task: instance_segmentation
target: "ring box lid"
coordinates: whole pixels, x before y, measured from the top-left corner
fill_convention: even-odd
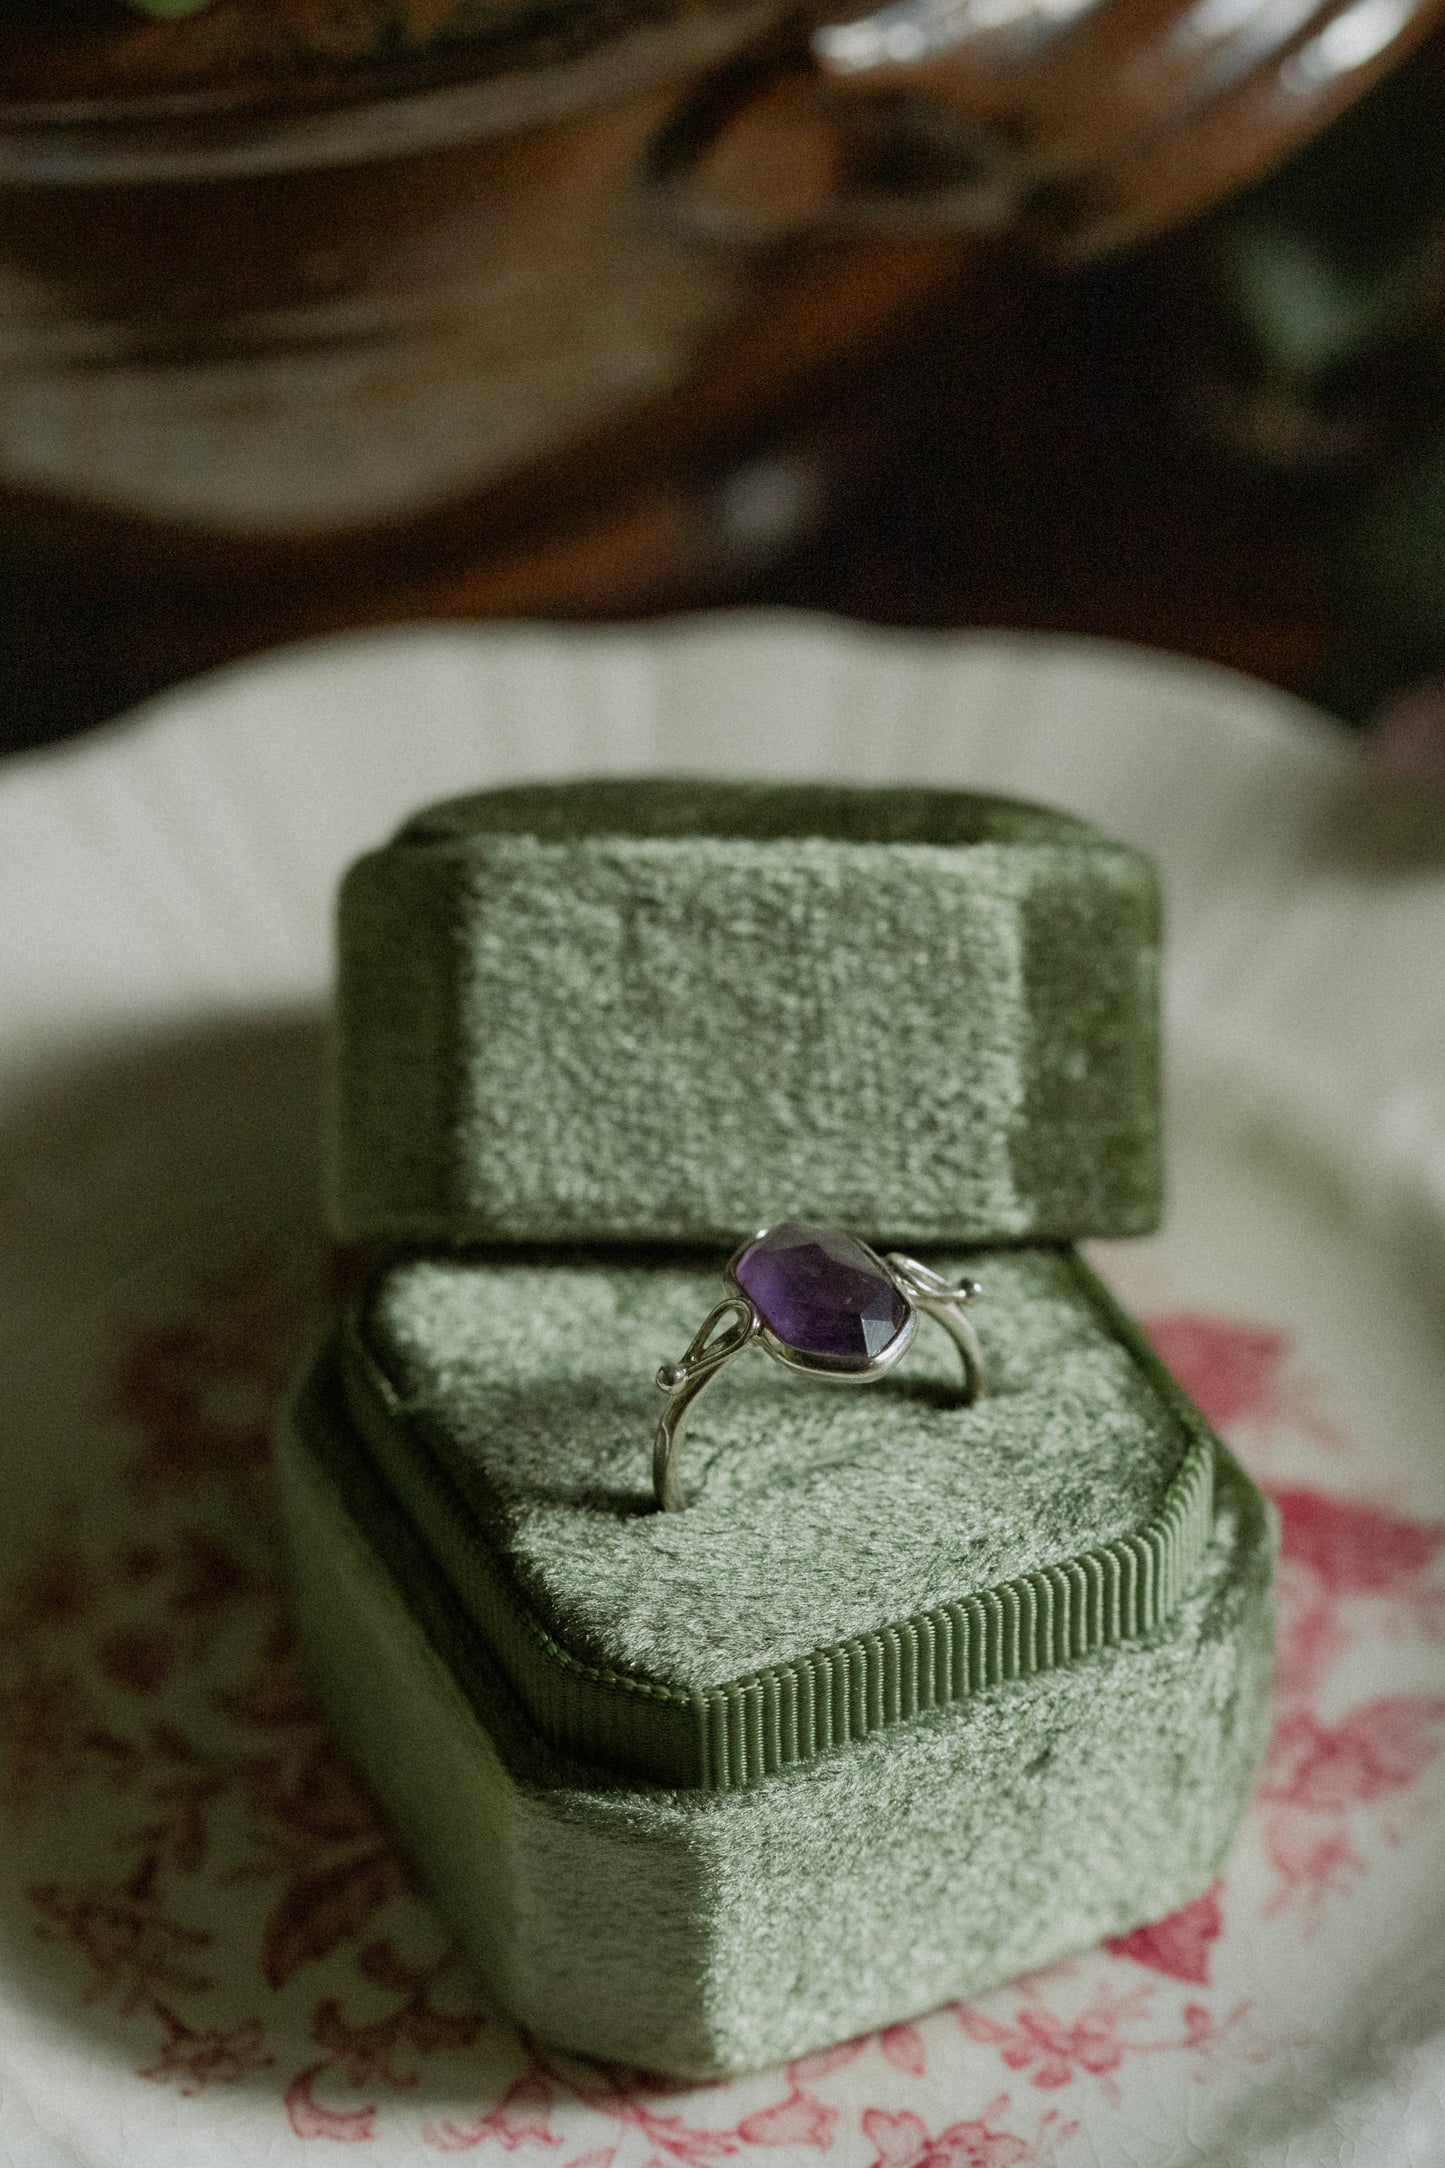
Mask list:
[[[570,1240],[730,1243],[783,1217],[841,1225],[869,1239],[909,1244],[1057,1240],[1145,1233],[1157,1223],[1161,1198],[1157,882],[1148,860],[1073,817],[1001,798],[958,792],[648,779],[523,786],[432,807],[352,868],[343,884],[331,1189],[334,1220],[347,1237],[403,1246]]]

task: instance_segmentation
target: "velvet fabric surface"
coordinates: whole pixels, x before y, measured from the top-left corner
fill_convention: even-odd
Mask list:
[[[1270,1528],[1260,1499],[1076,1257],[1043,1248],[969,1256],[987,1291],[976,1312],[996,1391],[971,1410],[946,1393],[947,1343],[922,1331],[902,1372],[853,1392],[787,1376],[761,1358],[738,1364],[698,1413],[692,1505],[675,1516],[650,1511],[647,1478],[653,1367],[711,1300],[716,1265],[605,1257],[408,1259],[389,1266],[313,1368],[282,1438],[283,1480],[304,1649],[329,1716],[475,1962],[520,2022],[555,2045],[695,2078],[758,2066],[992,1984],[1170,1910],[1208,1884],[1228,1843],[1260,1750],[1270,1663]],[[936,1604],[1121,1541],[1156,1519],[1183,1466],[1207,1452],[1209,1517],[1155,1622],[1014,1675],[835,1736],[792,1766],[744,1770],[741,1782],[644,1779],[649,1694],[695,1701],[711,1686],[875,1634]],[[641,1719],[573,1739],[539,1721],[514,1639],[478,1595],[498,1564],[510,1620],[524,1616],[582,1663],[641,1682]],[[389,1379],[388,1393],[362,1406],[361,1375]]]
[[[1146,1232],[1159,1218],[1158,897],[1149,862],[1071,816],[965,793],[637,780],[494,791],[430,810],[352,868],[342,889],[332,1204],[343,1233],[396,1246],[616,1238],[729,1243],[780,1217],[818,1221],[898,1244],[1065,1239]]]
[[[528,1719],[489,1641],[355,1430],[335,1347],[320,1358],[292,1409],[280,1452],[297,1610],[311,1675],[339,1739],[384,1807],[465,1950],[505,2007],[537,2037],[560,2047],[694,2079],[761,2066],[984,1988],[1171,1910],[1208,1885],[1226,1850],[1262,1746],[1271,1655],[1271,1533],[1263,1501],[1217,1446],[1210,1537],[1187,1589],[1152,1630],[874,1731],[733,1790],[639,1782],[558,1747]],[[824,1632],[880,1602],[876,1588],[848,1587],[847,1553],[825,1557],[837,1532],[814,1504],[809,1516],[819,1557],[773,1621],[761,1603],[723,1605],[713,1628],[649,1602],[643,1576],[611,1573],[622,1602],[616,1646],[691,1675],[806,1634],[808,1589]],[[1144,1393],[1107,1359],[1071,1402],[1075,1450],[1090,1473],[1071,1487],[1061,1444],[1053,1468],[1091,1536],[1145,1506],[1183,1437],[1161,1401],[1151,1454]],[[522,1435],[509,1513],[536,1590],[568,1591],[575,1631],[587,1631],[586,1579],[542,1539],[554,1500],[530,1519],[516,1503],[531,1483],[548,1492],[547,1455]],[[740,1518],[732,1565],[748,1586],[759,1524],[746,1495],[761,1479],[740,1383],[732,1452],[719,1447],[706,1479],[728,1480]],[[902,1576],[920,1598],[958,1568],[961,1538],[946,1511],[916,1531]],[[569,1512],[647,1527],[630,1470],[578,1505],[562,1428],[557,1484]],[[981,1535],[991,1573],[1055,1539],[1022,1512]],[[672,1519],[723,1561],[727,1534],[697,1505]],[[1123,1448],[1116,1479],[1077,1425],[1090,1411]],[[899,1432],[884,1419],[872,1475],[883,1490],[898,1475]],[[790,1434],[802,1465],[801,1500],[824,1464],[804,1429]],[[925,1459],[934,1408],[907,1400]],[[835,1454],[845,1470],[868,1453],[856,1429]],[[780,1455],[771,1463],[775,1502],[792,1501]],[[883,1505],[868,1525],[901,1527],[907,1514]],[[1026,1331],[1069,1338],[1058,1312]],[[946,1456],[933,1455],[935,1475],[948,1492]]]
[[[975,1312],[991,1386],[982,1402],[960,1406],[952,1344],[926,1323],[900,1372],[862,1389],[797,1378],[758,1353],[737,1362],[697,1409],[685,1456],[688,1511],[653,1511],[649,1446],[661,1403],[652,1379],[661,1356],[684,1345],[718,1293],[716,1265],[576,1258],[532,1265],[498,1259],[404,1259],[387,1268],[337,1338],[349,1420],[486,1639],[532,1721],[556,1740],[631,1774],[724,1788],[749,1782],[902,1718],[1148,1630],[1180,1600],[1210,1540],[1214,1440],[1074,1252],[1037,1249],[934,1260],[948,1274],[979,1273],[986,1291]]]

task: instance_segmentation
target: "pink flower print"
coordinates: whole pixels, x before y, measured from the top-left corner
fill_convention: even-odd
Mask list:
[[[1041,1977],[1025,1984],[1012,2023],[1001,2021],[965,2004],[958,2009],[959,2022],[970,2039],[996,2048],[1008,2068],[1028,2073],[1032,2085],[1044,2090],[1058,2090],[1085,2076],[1094,2078],[1111,2104],[1119,2102],[1116,2074],[1128,2056],[1184,2052],[1207,2062],[1228,2041],[1251,2060],[1273,2052],[1273,2043],[1247,2041],[1248,2004],[1241,2003],[1217,2021],[1203,2005],[1191,2003],[1183,2010],[1183,2032],[1141,2037],[1125,2030],[1147,2016],[1156,1990],[1147,1985],[1120,1996],[1101,1982],[1084,2009],[1071,2019],[1050,2008],[1042,1999]]]
[[[1322,1723],[1308,1710],[1291,1711],[1277,1725],[1268,1753],[1260,1797],[1320,1813],[1340,1813],[1410,1785],[1439,1754],[1442,1743],[1435,1733],[1445,1721],[1445,1698],[1395,1694],[1365,1702],[1332,1727]]]
[[[1368,1865],[1353,1845],[1348,1822],[1338,1817],[1319,1818],[1298,1810],[1265,1816],[1262,1832],[1266,1855],[1278,1879],[1278,1887],[1263,1908],[1263,1917],[1270,1918],[1297,1904],[1304,1916],[1305,1937],[1314,1936],[1322,1922],[1327,1898],[1347,1894]]]
[[[1445,1524],[1410,1519],[1364,1501],[1333,1497],[1297,1486],[1275,1494],[1281,1517],[1281,1556],[1277,1577],[1279,1624],[1275,1687],[1277,1702],[1286,1710],[1308,1706],[1366,1628],[1433,1639],[1445,1632],[1445,1578],[1437,1569],[1445,1547]]]
[[[921,2118],[910,2110],[893,2115],[880,2108],[871,2108],[864,2111],[861,2121],[864,2133],[877,2150],[877,2158],[872,2168],[918,2168],[931,2143],[927,2129]]]
[[[979,2118],[956,2122],[931,2137],[922,2119],[910,2110],[895,2114],[872,2107],[862,2114],[862,2131],[878,2151],[872,2168],[1049,2168],[1055,2157],[1051,2137],[1063,2141],[1073,2134],[1076,2124],[1060,2125],[1054,2111],[1043,2118],[1033,2143],[1017,2133],[998,2127],[997,2118],[1009,2107],[1009,2096],[1004,2093],[990,2103]]]
[[[965,2005],[959,2009],[959,2022],[969,2037],[980,2043],[997,2046],[1008,2068],[1029,2074],[1032,2083],[1043,2090],[1067,2087],[1079,2072],[1099,2079],[1108,2098],[1118,2098],[1113,2076],[1124,2060],[1128,2044],[1120,2035],[1120,2026],[1147,2008],[1150,1993],[1118,1997],[1101,1988],[1089,2006],[1070,2022],[1040,2002],[1021,2003],[1010,2026]]]
[[[1226,1431],[1245,1424],[1266,1431],[1291,1425],[1322,1445],[1338,1446],[1339,1432],[1317,1411],[1307,1386],[1286,1376],[1291,1350],[1291,1336],[1280,1330],[1185,1310],[1144,1321],[1149,1341],[1168,1369],[1216,1427]]]
[[[228,2030],[201,2030],[188,2025],[164,2003],[156,2002],[153,2010],[166,2029],[167,2038],[155,2062],[137,2073],[140,2077],[156,2082],[174,2081],[180,2094],[192,2097],[213,2086],[236,2083],[257,2072],[274,2067],[275,2057],[266,2050],[263,2029],[257,2019]]]
[[[1354,1637],[1342,1603],[1319,1583],[1311,1569],[1297,1558],[1282,1558],[1277,1565],[1275,1586],[1277,1613],[1274,1695],[1278,1705],[1310,1701],[1350,1649]]]
[[[1212,1946],[1222,1931],[1221,1883],[1217,1881],[1202,1896],[1160,1920],[1106,1941],[1104,1947],[1113,1955],[1130,1959],[1158,1972],[1195,1985],[1208,1985]]]
[[[1331,1726],[1303,1707],[1287,1711],[1276,1727],[1268,1752],[1261,1790],[1265,1849],[1279,1878],[1279,1888],[1264,1910],[1269,1917],[1297,1901],[1304,1910],[1307,1934],[1317,1931],[1327,1896],[1345,1893],[1366,1867],[1352,1840],[1350,1813],[1395,1797],[1414,1783],[1440,1753],[1445,1698],[1395,1694],[1365,1702]]]
[[[1305,1568],[1319,1588],[1333,1598],[1384,1597],[1400,1609],[1407,1623],[1432,1639],[1445,1634],[1445,1578],[1434,1570],[1445,1555],[1445,1522],[1410,1519],[1364,1501],[1334,1497],[1310,1488],[1296,1487],[1274,1491],[1274,1500],[1281,1517],[1281,1560]]]
[[[922,2077],[927,2069],[927,2050],[923,2036],[914,2024],[905,2022],[888,2027],[878,2035],[879,2046],[884,2057],[897,2069],[907,2075]]]
[[[41,1940],[68,1944],[83,1954],[92,1972],[80,2000],[90,2006],[111,2000],[124,2016],[152,2006],[157,1996],[207,1990],[213,1983],[196,1969],[194,1959],[212,1943],[211,1934],[165,1916],[148,1864],[124,1887],[71,1888],[54,1882],[33,1886],[26,1894],[40,1918],[35,1931]]]
[[[269,1462],[273,1416],[311,1327],[320,1300],[319,1271],[308,1273],[304,1288],[285,1284],[295,1276],[295,1260],[284,1277],[273,1258],[262,1255],[247,1259],[233,1271],[210,1282],[190,1315],[152,1325],[133,1335],[113,1368],[108,1398],[111,1411],[135,1429],[140,1445],[133,1476],[141,1490],[194,1485],[204,1477],[233,1476],[264,1467]]]
[[[295,2135],[301,2139],[323,2138],[336,2142],[367,2142],[375,2137],[376,2107],[371,2104],[352,2110],[332,2110],[317,2102],[311,2092],[315,2081],[328,2066],[319,2062],[297,2075],[285,2090],[284,2103],[290,2125]]]
[[[552,2148],[564,2142],[550,2124],[554,2090],[541,2072],[534,2068],[523,2073],[508,2089],[492,2110],[463,2124],[451,2121],[427,2128],[423,2136],[434,2149],[445,2152],[468,2150],[490,2139],[509,2153],[521,2148]]]
[[[831,2146],[838,2112],[802,2088],[795,2087],[784,2101],[746,2117],[737,2127],[737,2136],[748,2144],[768,2146],[804,2146],[824,2151]]]
[[[868,2036],[861,2036],[812,2053],[797,2059],[788,2066],[791,2079],[797,2083],[816,2082],[850,2064],[863,2054],[868,2043]]]

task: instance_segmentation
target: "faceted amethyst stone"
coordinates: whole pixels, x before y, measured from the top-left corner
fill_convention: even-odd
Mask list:
[[[909,1306],[904,1296],[860,1243],[837,1230],[786,1222],[772,1228],[741,1252],[732,1274],[774,1336],[791,1350],[839,1368],[856,1369],[866,1366],[892,1344],[908,1322]]]

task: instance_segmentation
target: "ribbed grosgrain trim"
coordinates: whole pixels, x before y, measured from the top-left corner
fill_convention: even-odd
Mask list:
[[[722,1792],[741,1789],[931,1710],[1148,1634],[1174,1612],[1202,1563],[1214,1527],[1214,1437],[1125,1315],[1078,1259],[1074,1260],[1088,1291],[1182,1423],[1189,1442],[1157,1512],[1139,1531],[869,1632],[696,1692],[588,1662],[559,1644],[532,1612],[427,1439],[424,1422],[405,1408],[366,1344],[355,1311],[343,1323],[339,1353],[346,1403],[355,1430],[472,1619],[533,1724],[557,1746],[590,1762],[669,1786]]]

